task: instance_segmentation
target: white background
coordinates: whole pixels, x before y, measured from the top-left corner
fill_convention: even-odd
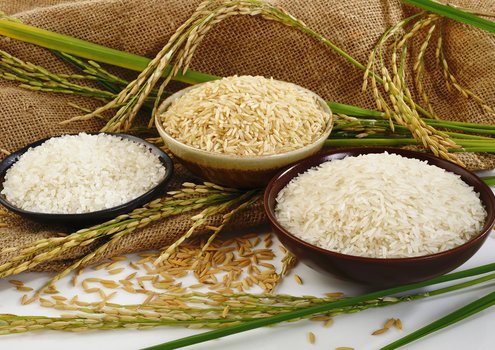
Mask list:
[[[352,347],[358,350],[372,350],[377,349],[426,324],[486,294],[494,289],[493,287],[477,288],[468,292],[464,291],[423,300],[410,302],[384,308],[372,309],[355,314],[336,316],[334,325],[329,328],[324,328],[321,322],[300,321],[295,323],[287,323],[273,327],[257,330],[186,348],[190,349],[213,349],[217,350],[244,349],[266,350],[271,349],[334,349],[340,346]],[[0,337],[0,349],[30,349],[45,350],[68,349],[72,350],[87,349],[137,349],[158,344],[181,337],[204,331],[167,327],[148,330],[121,330],[72,333],[53,331],[41,331]],[[495,348],[495,309],[490,309],[405,347],[409,350],[433,349],[438,350],[487,350]],[[322,296],[327,292],[343,291],[348,295],[356,295],[367,291],[365,287],[335,279],[315,272],[300,263],[291,274],[284,279],[276,292],[297,295],[311,295]],[[9,313],[29,315],[57,315],[58,311],[41,307],[36,304],[22,306],[19,301],[21,295],[7,280],[15,278],[34,288],[39,287],[53,275],[46,273],[23,273],[17,276],[0,280],[0,313]],[[494,262],[495,240],[493,233],[479,252],[459,269],[464,269]],[[385,321],[390,318],[400,318],[404,326],[402,333],[395,329],[378,336],[372,336],[371,332],[382,327]],[[89,301],[80,288],[71,287],[67,277],[57,284],[57,288],[66,296],[81,295],[80,299]],[[135,296],[124,292],[111,301],[122,303],[136,303]],[[106,272],[101,270],[89,272],[81,277],[95,276],[110,279]],[[316,336],[316,343],[312,346],[308,341],[308,334],[311,330]],[[303,285],[296,284],[293,277],[294,272],[304,279]],[[134,255],[128,259],[137,259]],[[123,277],[114,276],[116,280]],[[131,272],[126,271],[124,276]]]

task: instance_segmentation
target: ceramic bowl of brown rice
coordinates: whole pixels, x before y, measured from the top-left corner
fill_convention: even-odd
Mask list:
[[[315,154],[322,148],[332,129],[332,113],[325,101],[314,93],[297,85],[263,77],[235,76],[196,85],[182,90],[168,97],[161,105],[155,116],[155,125],[164,142],[176,158],[194,174],[211,182],[229,187],[242,188],[252,188],[263,187],[283,167]]]
[[[369,147],[341,149],[311,157],[287,168],[273,178],[266,189],[264,201],[266,213],[274,231],[282,243],[302,262],[315,269],[338,277],[373,286],[382,287],[422,281],[448,272],[460,266],[478,251],[492,230],[495,220],[495,198],[491,189],[473,173],[451,162],[438,158],[431,154],[399,149]]]

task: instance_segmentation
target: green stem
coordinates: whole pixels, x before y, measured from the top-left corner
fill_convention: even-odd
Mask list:
[[[27,42],[50,49],[84,58],[125,68],[140,72],[146,68],[151,60],[147,58],[103,46],[72,37],[17,22],[13,22],[5,19],[0,21],[0,35],[4,35],[19,40]],[[363,71],[367,68],[350,55],[323,36],[305,25],[293,17],[282,12],[275,8],[270,8],[271,15],[282,23],[298,29],[302,32],[318,40],[359,69]],[[183,74],[180,69],[179,73],[172,79],[190,84],[195,84],[221,78],[220,77],[190,70]],[[431,117],[431,114],[420,106],[416,104],[416,108],[427,117]],[[381,77],[373,72],[370,72],[378,82],[383,83]],[[172,68],[169,64],[163,74],[168,76]]]
[[[463,11],[459,9],[428,0],[400,0],[403,2],[423,9],[437,14],[441,16],[449,18],[459,22],[468,24],[475,27],[494,33],[495,33],[495,23],[485,19],[479,17],[471,13]]]
[[[381,348],[380,350],[391,350],[396,349],[434,332],[458,322],[466,318],[482,311],[485,309],[495,305],[495,291],[494,291],[475,301],[466,305],[463,307],[431,323],[400,339]]]
[[[149,63],[150,59],[137,55],[113,49],[68,36],[16,22],[5,20],[0,20],[0,34],[47,48],[74,55],[80,57],[105,63],[140,72],[146,68]],[[340,113],[358,117],[369,117],[385,119],[384,113],[367,109],[335,102],[327,102],[334,113]],[[456,130],[481,133],[480,129],[492,130],[483,133],[495,134],[495,126],[470,123],[454,122],[432,119],[425,119],[428,125],[443,127],[456,126]],[[304,32],[319,40],[323,40],[326,45],[360,69],[363,69],[363,65],[316,32],[301,25],[292,18],[291,23]],[[218,79],[221,77],[189,70],[186,74],[179,73],[176,80],[192,84]],[[165,73],[169,72],[170,66]]]
[[[348,147],[371,146],[384,146],[397,147],[409,145],[418,145],[421,143],[412,138],[387,138],[383,139],[373,138],[360,138],[338,139],[330,139],[325,140],[325,146],[330,147]],[[495,152],[495,140],[463,139],[457,139],[453,138],[452,140],[464,148],[461,149],[454,149],[451,151],[464,152]]]
[[[349,105],[335,102],[326,102],[334,114],[345,114],[350,116],[359,117],[372,117],[376,118],[385,119],[385,114],[381,112],[376,111],[359,107]]]
[[[418,141],[412,138],[377,139],[373,139],[361,138],[362,139],[354,138],[348,139],[328,139],[324,142],[326,147],[348,147],[371,146],[384,146],[397,147],[409,145],[414,145],[418,144]]]
[[[426,281],[409,284],[402,286],[390,288],[384,290],[373,292],[363,295],[335,301],[277,315],[263,319],[243,323],[223,329],[210,331],[204,333],[183,338],[147,348],[144,350],[166,350],[175,349],[207,341],[250,330],[316,314],[329,312],[337,308],[348,307],[371,300],[395,294],[436,284],[485,273],[495,270],[495,265],[494,263],[437,277]]]
[[[449,135],[449,137],[456,139],[469,139],[493,141],[495,141],[495,138],[483,136],[474,135],[470,134],[465,134],[454,132],[444,132]]]
[[[62,52],[80,57],[140,72],[148,66],[150,59],[137,55],[113,49],[72,37],[53,32],[21,23],[4,20],[0,20],[0,35],[2,35],[50,49]],[[219,77],[189,70],[184,75],[180,71],[174,80],[192,84],[218,79]],[[164,74],[169,74],[171,67],[169,66]]]
[[[458,130],[467,132],[478,133],[488,134],[495,135],[495,130],[486,128],[486,127],[479,128],[475,127],[470,127],[462,126],[458,125],[454,126],[448,123],[439,122],[434,122],[424,121],[429,125],[435,127],[449,128],[454,127]]]
[[[483,181],[486,184],[491,187],[494,186],[495,188],[495,176],[490,176],[486,177],[480,177]]]
[[[464,147],[460,149],[449,149],[449,152],[460,152],[479,153],[495,153],[495,149],[492,147]]]

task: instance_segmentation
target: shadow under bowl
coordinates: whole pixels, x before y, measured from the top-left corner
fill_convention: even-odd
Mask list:
[[[85,213],[71,214],[45,213],[28,211],[20,208],[8,201],[4,195],[0,193],[0,204],[1,204],[9,210],[34,221],[51,224],[60,224],[77,228],[77,227],[88,226],[106,221],[131,211],[141,206],[155,198],[165,193],[166,187],[173,173],[173,163],[171,159],[167,154],[157,147],[140,138],[126,134],[104,133],[105,134],[116,136],[133,141],[137,143],[145,145],[150,152],[158,156],[160,161],[165,168],[165,176],[157,185],[135,199],[111,208]],[[0,164],[0,192],[3,190],[3,185],[7,170],[17,162],[21,156],[31,148],[39,146],[53,137],[49,137],[32,143],[20,149],[6,157]],[[102,133],[87,133],[93,135]]]
[[[273,178],[266,189],[264,199],[264,205],[267,216],[275,233],[284,246],[302,262],[318,271],[330,274],[340,278],[376,287],[385,287],[423,281],[449,272],[460,266],[477,252],[491,232],[495,222],[495,198],[491,189],[475,174],[451,162],[441,159],[429,154],[400,149],[373,147],[365,148],[343,148],[324,154],[311,157],[284,170]],[[487,212],[486,220],[482,229],[477,235],[465,243],[452,249],[434,254],[422,256],[403,258],[373,258],[347,255],[321,248],[304,241],[287,231],[277,220],[275,214],[276,198],[278,194],[291,180],[307,170],[327,161],[337,161],[346,157],[374,153],[383,153],[385,152],[397,154],[407,158],[415,158],[459,175],[464,182],[473,187],[479,196]],[[301,200],[311,200],[309,197]]]
[[[173,102],[191,90],[200,87],[201,83],[179,91],[170,96],[162,103],[155,116],[155,125],[165,144],[177,159],[182,164],[195,175],[211,182],[228,187],[243,189],[260,188],[265,186],[275,174],[288,165],[315,154],[321,150],[332,129],[332,113],[327,104],[323,99],[311,91],[294,84],[297,88],[310,93],[314,96],[323,110],[330,115],[326,128],[320,137],[313,143],[292,151],[278,154],[261,156],[242,156],[210,152],[193,147],[176,140],[165,131],[161,116]]]

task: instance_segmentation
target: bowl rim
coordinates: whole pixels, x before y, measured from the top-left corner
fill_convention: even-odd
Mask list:
[[[491,231],[495,223],[495,196],[491,188],[487,185],[474,173],[450,161],[437,157],[432,154],[413,151],[399,148],[383,147],[349,147],[347,148],[341,148],[312,156],[285,168],[272,178],[267,187],[264,194],[264,206],[265,212],[271,224],[277,228],[276,233],[281,233],[289,239],[313,251],[338,258],[364,263],[397,263],[402,262],[407,263],[435,259],[459,252],[485,238]],[[443,165],[447,164],[451,167],[454,167],[456,175],[469,177],[470,184],[465,179],[461,179],[473,188],[475,185],[481,188],[479,194],[486,192],[490,200],[491,214],[487,211],[487,217],[484,224],[479,233],[462,244],[447,250],[431,254],[417,256],[398,258],[380,258],[351,255],[329,250],[322,248],[305,241],[291,233],[280,224],[276,218],[274,211],[274,207],[270,206],[270,202],[273,197],[277,195],[279,191],[275,192],[274,188],[277,183],[289,177],[289,181],[310,168],[328,161],[340,160],[348,156],[355,156],[363,154],[380,153],[384,153],[397,154],[409,158],[422,160],[439,162]],[[345,155],[341,158],[335,159],[329,159],[331,156],[336,157],[340,155]],[[453,172],[440,166],[435,164],[437,166],[449,172]],[[483,205],[487,207],[486,203],[482,201]],[[298,170],[298,174],[293,174]]]
[[[76,220],[89,220],[101,215],[109,215],[113,213],[117,213],[152,195],[166,185],[170,181],[174,168],[172,159],[162,150],[158,147],[136,136],[122,133],[98,132],[81,132],[79,133],[65,133],[44,138],[31,143],[15,151],[1,161],[0,162],[0,178],[4,179],[6,172],[11,167],[18,161],[20,157],[30,149],[41,145],[50,139],[65,136],[78,135],[82,133],[90,135],[97,135],[102,134],[114,136],[133,141],[140,144],[145,145],[147,149],[153,150],[154,154],[158,155],[160,162],[165,168],[165,176],[159,183],[141,195],[117,206],[90,212],[82,213],[50,213],[29,211],[18,207],[6,199],[5,196],[0,194],[0,204],[12,211],[24,216],[34,218],[38,217],[48,221],[52,221],[61,220],[65,221]],[[0,190],[3,190],[3,179],[0,183]]]
[[[267,155],[247,155],[247,156],[222,153],[206,151],[183,143],[174,138],[165,130],[161,121],[161,114],[177,99],[189,91],[209,82],[200,83],[180,90],[167,97],[160,105],[154,115],[155,126],[162,137],[166,136],[167,140],[174,143],[184,149],[205,156],[224,160],[247,161],[257,160],[268,161],[275,160],[303,152],[311,149],[328,138],[333,128],[334,117],[332,111],[324,99],[314,92],[310,90],[293,83],[274,79],[276,81],[283,82],[294,86],[299,89],[307,92],[314,96],[322,107],[322,108],[330,117],[323,132],[316,140],[311,143],[299,148],[285,152]]]

